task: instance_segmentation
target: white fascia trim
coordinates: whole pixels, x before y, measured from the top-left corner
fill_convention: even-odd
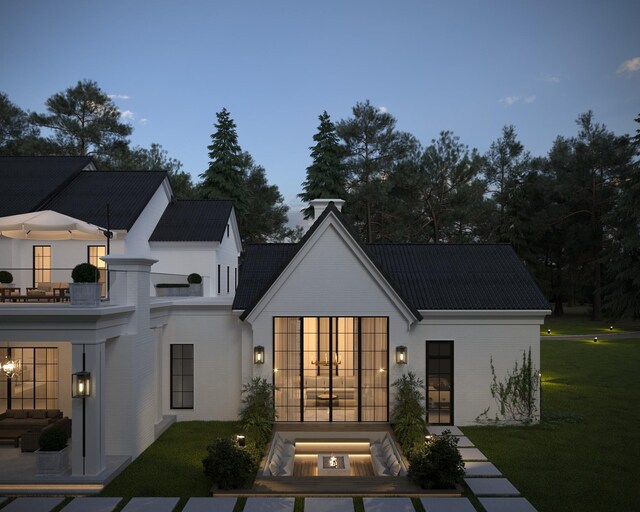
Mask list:
[[[523,322],[530,323],[543,324],[545,316],[551,314],[551,310],[419,310],[423,317],[422,323],[428,323],[445,321],[452,323],[466,323],[469,321],[484,321],[498,324],[503,323],[519,323]]]
[[[378,285],[385,295],[389,298],[401,315],[405,317],[408,329],[418,320],[380,272],[333,213],[330,213],[316,230],[312,236],[296,254],[276,280],[262,297],[245,320],[252,323],[278,292],[286,281],[329,228],[333,227],[346,243],[348,247],[371,277]]]
[[[229,217],[229,221],[233,229],[236,246],[239,256],[243,249],[238,226],[237,219],[235,211],[235,206],[233,206]],[[223,238],[226,234],[226,231],[223,236]]]

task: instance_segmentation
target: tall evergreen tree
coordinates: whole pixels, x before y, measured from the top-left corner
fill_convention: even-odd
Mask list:
[[[616,208],[606,219],[612,226],[612,242],[611,253],[606,271],[606,284],[604,288],[605,311],[608,316],[613,319],[624,317],[640,318],[640,128],[637,128],[635,137],[630,140],[635,153],[633,164],[627,167],[625,172],[619,176],[616,198]],[[640,115],[634,120],[640,124]]]
[[[348,216],[355,227],[359,229],[364,239],[369,243],[380,240],[387,219],[386,212],[389,205],[387,199],[387,188],[384,184],[400,162],[414,154],[419,146],[418,142],[412,135],[394,130],[396,121],[393,116],[376,108],[368,100],[363,103],[358,103],[352,108],[353,118],[337,122],[337,132],[343,143],[347,176],[347,186],[348,198],[347,202]]]
[[[85,80],[78,82],[76,86],[68,88],[63,92],[57,93],[47,99],[46,104],[48,114],[32,114],[32,120],[36,125],[53,130],[53,136],[49,141],[57,146],[62,154],[81,156],[96,156],[107,155],[119,144],[126,142],[126,137],[132,133],[132,127],[120,121],[120,112],[108,95],[100,89],[95,81]]]
[[[207,170],[200,176],[203,180],[199,187],[199,195],[205,199],[216,199],[233,200],[238,215],[243,216],[246,209],[246,192],[245,185],[247,174],[246,169],[243,165],[243,158],[236,131],[236,126],[227,109],[224,109],[216,114],[217,121],[215,125],[216,131],[211,135],[212,143],[208,146],[210,162]]]
[[[342,152],[335,126],[325,110],[319,117],[320,123],[318,131],[313,137],[316,144],[310,147],[313,163],[306,169],[307,173],[306,179],[302,184],[303,192],[297,196],[305,202],[318,198],[327,198],[346,199],[346,179],[342,162]],[[314,218],[314,208],[310,206],[303,210],[305,219]]]

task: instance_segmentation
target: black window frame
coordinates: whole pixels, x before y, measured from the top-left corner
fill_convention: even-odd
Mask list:
[[[454,410],[455,406],[454,397],[454,376],[455,372],[454,349],[454,340],[426,340],[425,353],[425,377],[425,393],[426,419],[428,424],[435,425],[454,425]],[[431,421],[429,413],[430,410],[429,406],[429,380],[431,375],[429,369],[429,363],[430,359],[437,360],[450,360],[450,372],[448,373],[449,385],[449,416],[449,422],[445,423]],[[437,344],[442,344],[444,343],[449,345],[449,355],[437,355],[431,354],[429,349]],[[441,411],[446,409],[439,408],[437,409],[430,409],[435,411]],[[440,378],[444,373],[440,372],[436,374]],[[437,391],[440,392],[439,388]]]
[[[194,367],[195,352],[195,348],[193,344],[170,344],[170,409],[183,410],[193,410],[195,405]],[[176,357],[177,347],[180,347],[182,351],[183,347],[191,347],[191,357],[185,357],[181,352],[180,357]],[[177,395],[181,396],[181,404],[184,404],[184,396],[191,396],[191,406],[177,405],[174,399]],[[174,390],[174,378],[181,379],[181,390]],[[190,373],[184,373],[184,361],[191,361]],[[185,391],[185,379],[190,379],[190,385],[191,389]],[[177,362],[181,362],[178,372]]]

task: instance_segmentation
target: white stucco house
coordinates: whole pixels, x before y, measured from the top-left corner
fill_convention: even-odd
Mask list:
[[[68,282],[72,266],[83,261],[108,265],[109,296],[96,308],[75,307],[65,302],[10,301],[0,302],[0,358],[22,359],[22,373],[14,378],[0,377],[0,409],[59,409],[72,420],[72,477],[89,481],[105,474],[113,460],[125,463],[139,455],[173,420],[236,420],[240,404],[242,384],[257,376],[273,381],[278,422],[390,422],[394,380],[411,370],[424,381],[429,423],[468,425],[493,402],[490,393],[490,356],[498,373],[503,375],[530,348],[534,365],[539,368],[539,327],[549,312],[546,300],[509,245],[364,245],[352,231],[340,211],[341,201],[316,200],[316,221],[298,244],[258,244],[242,247],[232,204],[225,201],[176,201],[165,172],[97,171],[90,158],[0,158],[0,178],[6,186],[0,194],[0,217],[41,210],[53,210],[102,227],[114,233],[107,249],[107,240],[41,240],[0,238],[0,269],[12,272],[15,286],[25,290],[42,282]],[[204,276],[203,297],[156,297],[153,283],[183,282],[192,271]],[[90,373],[91,395],[72,399],[72,373]]]

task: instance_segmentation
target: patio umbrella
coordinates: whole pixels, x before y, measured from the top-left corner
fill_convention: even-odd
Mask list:
[[[40,211],[10,216],[0,218],[0,236],[17,239],[44,240],[66,240],[70,239],[81,240],[101,240],[105,238],[107,230],[100,227],[51,210]]]

